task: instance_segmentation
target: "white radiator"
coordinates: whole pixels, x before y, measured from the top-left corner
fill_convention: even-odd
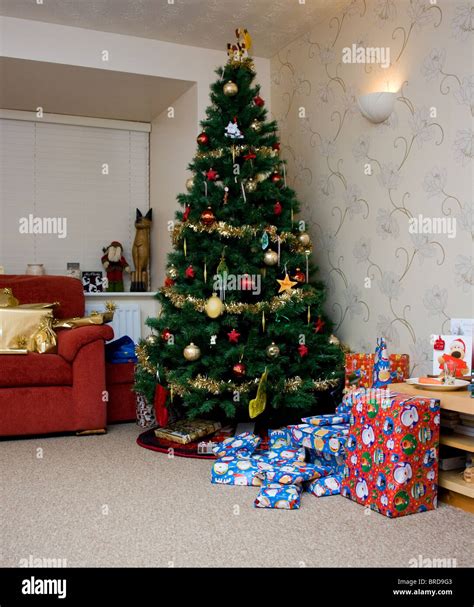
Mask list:
[[[127,335],[136,343],[140,340],[141,334],[141,325],[140,304],[128,304],[120,302],[115,302],[117,306],[114,315],[114,320],[110,324],[114,331],[114,340]],[[86,303],[86,315],[90,315],[92,311],[103,312],[105,308],[104,303]]]

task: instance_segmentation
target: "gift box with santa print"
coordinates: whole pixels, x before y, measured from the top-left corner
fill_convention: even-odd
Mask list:
[[[341,494],[390,518],[435,509],[437,502],[438,453],[440,416],[438,400],[417,396],[397,395],[390,391],[360,390],[353,394],[349,436],[346,443],[346,463]]]

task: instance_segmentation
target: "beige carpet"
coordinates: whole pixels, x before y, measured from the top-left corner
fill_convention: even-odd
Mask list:
[[[18,566],[22,558],[65,559],[69,567],[98,566],[280,566],[407,566],[411,558],[456,559],[458,566],[474,566],[473,526],[474,516],[442,504],[436,511],[390,520],[376,513],[366,514],[365,509],[341,496],[316,498],[308,494],[303,495],[301,509],[297,511],[260,510],[253,507],[256,488],[211,485],[209,480],[211,462],[204,460],[173,458],[138,447],[134,442],[140,430],[133,424],[111,426],[106,436],[49,438],[0,442],[2,522],[0,543],[3,547],[0,564],[4,566]]]

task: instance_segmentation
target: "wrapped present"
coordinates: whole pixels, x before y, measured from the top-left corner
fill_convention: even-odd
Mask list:
[[[345,359],[345,388],[369,388],[373,386],[374,378],[374,368],[376,361],[376,354],[372,353],[347,353]],[[409,354],[389,354],[388,359],[389,381],[374,387],[381,387],[387,383],[400,383],[405,381],[409,376]],[[384,360],[382,364],[386,367],[384,371],[387,372],[387,364]],[[381,361],[377,368],[381,367],[382,363]]]
[[[247,458],[234,456],[224,456],[213,463],[211,474],[211,482],[215,484],[237,485],[244,486],[260,486],[262,483],[257,463],[251,456]]]
[[[292,427],[292,436],[295,443],[309,449],[313,449],[319,452],[328,453],[335,455],[342,455],[344,452],[344,447],[349,430],[348,424],[337,424],[332,426],[320,427],[307,424],[302,424]]]
[[[186,419],[179,420],[165,427],[160,427],[154,431],[157,438],[161,438],[182,444],[187,444],[205,436],[212,434],[221,428],[221,423],[213,421],[200,419]],[[155,405],[155,415],[157,408]],[[162,386],[158,386],[162,389]]]
[[[144,394],[136,393],[136,422],[138,426],[145,429],[154,427],[157,424],[155,412],[154,405],[149,403]]]
[[[305,459],[305,449],[302,447],[283,447],[279,449],[276,448],[265,451],[260,451],[253,454],[254,458],[259,461],[271,462],[280,461],[284,461],[288,463],[299,461],[303,462]]]
[[[311,463],[313,463],[319,467],[326,467],[329,471],[328,475],[335,474],[343,474],[345,467],[345,455],[334,455],[330,453],[323,453],[316,451],[312,449],[308,449],[308,456],[307,460]]]
[[[244,432],[236,436],[226,439],[214,448],[214,454],[219,458],[225,456],[234,455],[241,452],[244,456],[252,454],[261,442],[261,438],[250,432]]]
[[[33,308],[16,307],[0,307],[0,350],[5,350],[26,349],[30,352],[45,353],[51,353],[56,351],[57,341],[56,335],[53,330],[53,313],[51,309]]]
[[[298,509],[300,506],[300,494],[302,489],[300,485],[284,485],[276,483],[263,484],[254,502],[255,507],[262,508],[287,509]]]
[[[344,424],[349,422],[349,413],[342,413],[340,414],[327,414],[315,416],[310,417],[302,418],[302,422],[308,424],[316,426],[331,426],[335,424]]]
[[[384,338],[377,338],[377,343],[374,358],[372,385],[373,388],[382,388],[391,383],[390,361],[388,356],[386,343]]]
[[[317,497],[341,494],[341,490],[342,474],[337,474],[315,479],[305,484],[304,487],[305,491],[310,493]]]
[[[279,460],[271,463],[261,461],[257,462],[258,469],[262,474],[267,482],[272,483],[278,483],[286,485],[299,484],[305,481],[309,481],[313,479],[328,475],[330,470],[326,467],[319,467],[314,464],[305,462],[295,462],[289,463],[283,460]]]
[[[390,394],[382,399],[373,398],[374,391],[369,392],[369,399],[360,391],[353,398],[350,429],[346,444],[346,465],[341,494],[389,517],[394,517],[434,509],[437,502],[438,450],[440,417],[438,400],[416,396]]]
[[[292,441],[291,432],[289,428],[285,427],[279,429],[269,430],[269,449],[275,448],[290,447],[292,446]]]

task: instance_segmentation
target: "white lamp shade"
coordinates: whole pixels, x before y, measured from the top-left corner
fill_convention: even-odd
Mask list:
[[[384,121],[389,117],[393,110],[395,100],[397,93],[389,92],[376,92],[361,96],[358,99],[359,108],[363,116],[371,122],[376,123],[380,123]]]

